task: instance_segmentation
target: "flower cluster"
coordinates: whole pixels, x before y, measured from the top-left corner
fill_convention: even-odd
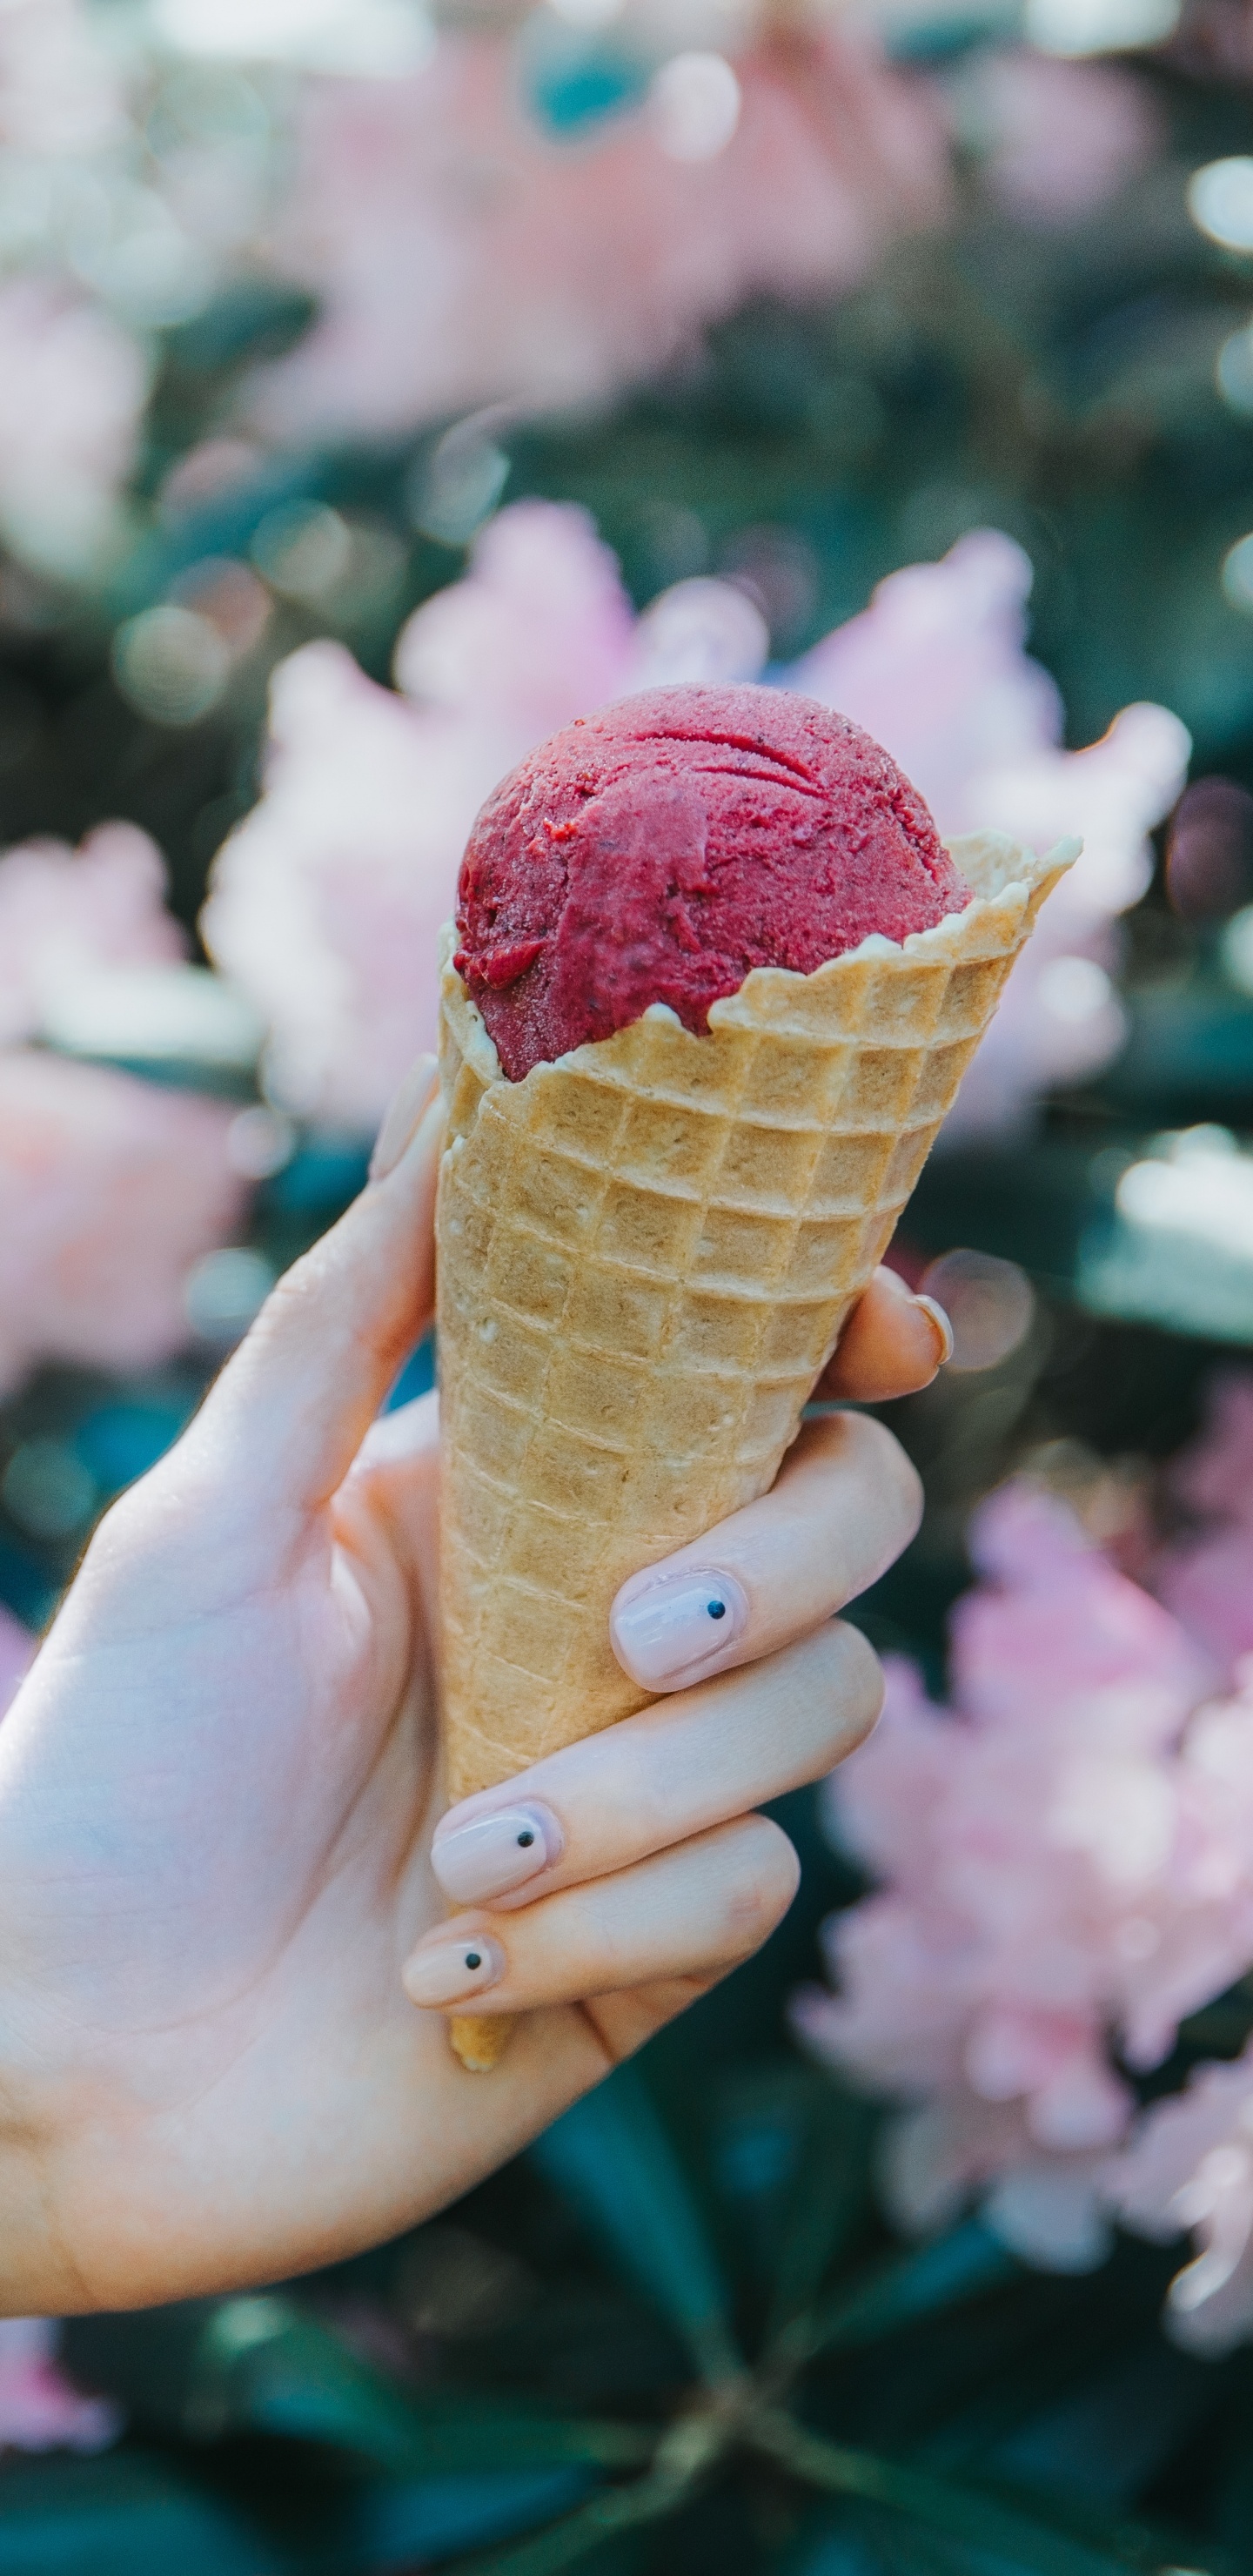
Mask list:
[[[58,843],[29,844],[0,857],[0,1388],[8,1388],[45,1357],[113,1368],[152,1365],[188,1339],[182,1288],[192,1263],[230,1234],[243,1194],[229,1159],[229,1108],[22,1043],[40,1034],[59,1001],[91,973],[123,967],[176,968],[185,942],[164,909],[164,868],[152,842],[131,826],[113,824],[96,832],[77,854]]]
[[[1206,1422],[1198,1439],[1175,1460],[1168,1479],[1169,1497],[1187,1521],[1156,1558],[1148,1574],[1153,1590],[1190,1632],[1203,1642],[1224,1670],[1233,1673],[1243,1657],[1253,1655],[1253,1378],[1247,1372],[1220,1371],[1210,1387]]]
[[[305,93],[296,125],[296,181],[267,241],[272,262],[318,295],[323,318],[295,352],[257,376],[254,414],[268,433],[286,438],[308,426],[390,433],[490,403],[540,407],[598,396],[666,362],[753,294],[827,294],[855,283],[895,231],[941,223],[949,209],[948,143],[935,99],[888,69],[868,44],[830,30],[803,41],[760,42],[723,67],[724,115],[712,90],[702,128],[698,91],[686,118],[666,114],[664,89],[583,130],[561,136],[544,115],[545,69],[492,36],[446,34],[431,62],[406,80],[319,83]]]
[[[369,1128],[415,1052],[435,1039],[434,931],[453,909],[457,864],[475,810],[503,772],[548,732],[616,696],[664,680],[722,681],[762,675],[770,646],[763,620],[745,590],[710,578],[680,582],[635,619],[611,557],[580,510],[530,501],[503,509],[479,538],[466,576],[420,609],[402,631],[394,660],[399,694],[368,681],[342,645],[308,645],[275,673],[264,797],[220,853],[201,929],[212,954],[251,996],[271,1029],[270,1084],[285,1106],[332,1123]],[[999,827],[1041,848],[1073,830],[1085,835],[1085,854],[1052,899],[957,1105],[957,1130],[1009,1125],[1047,1082],[1088,1072],[1117,1047],[1124,1023],[1104,968],[1112,919],[1144,889],[1147,830],[1174,801],[1187,759],[1187,733],[1164,708],[1127,709],[1104,741],[1079,754],[1060,749],[1062,713],[1054,685],[1022,650],[1031,566],[1014,542],[992,531],[966,536],[940,564],[914,566],[885,580],[868,607],[780,676],[853,717],[884,741],[928,799],[945,833]]]
[[[1253,2117],[1253,2062],[1204,2072],[1190,2094],[1138,2113],[1131,2078],[1169,2057],[1184,2019],[1240,1979],[1253,1961],[1253,1670],[1216,1700],[1211,1659],[1166,1609],[1105,1562],[1064,1504],[1021,1483],[1000,1490],[977,1515],[972,1546],[980,1580],[953,1616],[951,1709],[932,1706],[911,1666],[894,1663],[880,1729],[828,1786],[832,1829],[884,1884],[828,1928],[836,1992],[800,1996],[795,2018],[810,2047],[906,2106],[888,2127],[884,2185],[903,2224],[930,2227],[978,2193],[992,2222],[1020,2252],[1053,2268],[1082,2268],[1102,2258],[1114,2214],[1142,2232],[1171,2235],[1196,2224],[1210,2250],[1175,2290],[1170,2321],[1187,2340],[1213,2347],[1253,2330],[1253,2162],[1241,2142]]]
[[[115,2439],[121,2427],[118,2411],[109,2401],[81,2395],[63,2375],[56,2362],[57,2326],[52,2319],[24,2318],[0,2320],[0,2446],[36,2452],[62,2447],[89,2453],[103,2448]]]

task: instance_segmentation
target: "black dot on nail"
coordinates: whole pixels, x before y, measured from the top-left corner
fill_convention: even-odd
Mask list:
[[[726,1604],[719,1600],[711,1600],[707,1605],[708,1614],[712,1619],[719,1620],[726,1615]]]
[[[517,1842],[520,1848],[528,1848],[532,1846],[535,1840],[534,1830],[528,1829],[518,1833]]]
[[[465,1966],[468,1971],[475,1971],[481,1966],[482,1962],[481,1954],[476,1951],[472,1951],[465,1954]]]

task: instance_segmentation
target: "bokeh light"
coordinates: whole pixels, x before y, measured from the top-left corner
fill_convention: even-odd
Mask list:
[[[1221,585],[1228,602],[1244,614],[1253,616],[1253,533],[1236,541],[1224,558],[1221,570]]]
[[[1196,169],[1188,184],[1187,201],[1190,214],[1201,231],[1225,248],[1241,252],[1253,251],[1253,156],[1229,156]]]
[[[21,1530],[36,1539],[58,1541],[78,1534],[92,1517],[98,1496],[93,1476],[67,1443],[41,1436],[24,1442],[12,1454],[0,1479],[0,1505]]]
[[[740,84],[732,65],[721,54],[692,51],[674,55],[655,75],[649,91],[648,106],[653,129],[662,150],[676,162],[699,163],[713,159],[729,145],[739,125],[742,102]]]
[[[1098,1017],[1109,1005],[1113,989],[1110,975],[1097,961],[1084,956],[1062,955],[1052,959],[1042,968],[1038,980],[1039,999],[1047,1011],[1059,1020],[1080,1024]]]
[[[184,1289],[185,1312],[190,1330],[203,1342],[217,1349],[228,1349],[242,1337],[275,1283],[273,1265],[257,1249],[236,1246],[209,1253],[195,1264],[189,1274]]]
[[[1216,360],[1215,377],[1219,392],[1231,409],[1242,416],[1253,417],[1253,326],[1246,326],[1223,341]]]
[[[435,44],[430,18],[417,0],[154,0],[154,15],[161,35],[171,47],[191,54],[294,64],[314,71],[377,79],[402,77],[423,68]]]
[[[136,712],[155,724],[172,727],[192,726],[213,709],[223,695],[230,672],[231,652],[214,622],[189,608],[167,604],[147,609],[118,628],[111,651],[112,672],[120,692]]]
[[[262,518],[251,541],[251,558],[273,590],[292,599],[315,602],[325,597],[348,573],[352,552],[352,534],[341,513],[316,502],[295,501],[281,505]]]
[[[1023,29],[1028,41],[1044,52],[1061,56],[1081,56],[1152,47],[1165,42],[1176,32],[1182,13],[1182,0],[1026,0]]]
[[[919,1283],[920,1292],[936,1299],[948,1316],[953,1331],[953,1350],[948,1369],[957,1374],[995,1368],[1021,1345],[1031,1329],[1035,1314],[1035,1293],[1025,1273],[1016,1263],[975,1250],[953,1249],[929,1265]]]
[[[1167,887],[1173,907],[1183,918],[1194,921],[1224,920],[1253,900],[1253,795],[1236,783],[1216,776],[1196,782],[1184,793],[1173,820],[1167,856]]]

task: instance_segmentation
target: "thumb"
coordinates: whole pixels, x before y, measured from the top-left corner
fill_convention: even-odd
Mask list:
[[[444,1123],[435,1059],[428,1057],[415,1066],[384,1121],[369,1184],[332,1229],[284,1275],[213,1387],[188,1437],[237,1483],[242,1480],[253,1502],[307,1515],[324,1505],[342,1482],[397,1371],[430,1320],[434,1302],[434,1209]],[[407,1143],[397,1137],[397,1119],[409,1126]]]

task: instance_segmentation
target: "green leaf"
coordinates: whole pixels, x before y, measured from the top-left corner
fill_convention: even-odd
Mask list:
[[[294,2464],[284,2472],[282,2453],[266,2452],[263,2495],[258,2488],[255,2463],[241,2475],[220,2463],[195,2473],[174,2457],[128,2447],[101,2459],[8,2463],[0,2480],[0,2564],[6,2576],[329,2576],[408,2576],[415,2564],[484,2545],[566,2514],[586,2486],[587,2472],[564,2469],[421,2479],[345,2478]]]
[[[874,2115],[866,2104],[824,2086],[811,2100],[777,2265],[768,2334],[770,2341],[809,2303],[828,2270],[853,2239],[870,2203],[870,2178],[867,2146]]]
[[[285,2576],[294,2563],[281,2543],[220,2495],[207,2494],[168,2462],[126,2449],[98,2460],[68,2462],[63,2458],[7,2466],[0,2480],[0,2566],[11,2576],[168,2576],[176,2568],[179,2576]]]
[[[628,2426],[580,2422],[534,2410],[400,2388],[351,2352],[334,2333],[282,2301],[264,2298],[226,2301],[206,2331],[199,2357],[202,2413],[226,2389],[236,2424],[288,2437],[332,2443],[393,2472],[424,2473],[550,2466],[580,2462],[607,2467],[634,2465],[649,2454],[648,2438]]]
[[[939,2239],[887,2261],[851,2290],[843,2289],[806,2316],[798,2317],[777,2340],[773,2357],[795,2367],[823,2351],[875,2341],[1023,2277],[1024,2267],[978,2219],[970,2219]]]
[[[703,2377],[714,2381],[734,2376],[744,2367],[730,2326],[728,2296],[705,2224],[680,2163],[643,2082],[634,2069],[621,2069],[559,2119],[530,2151],[543,2173],[567,2195],[615,2263],[658,2307],[686,2343]]]
[[[594,2498],[570,2516],[520,2543],[462,2566],[457,2576],[561,2576],[561,2571],[586,2560],[630,2532],[662,2518],[688,2499],[689,2487],[664,2476],[648,2476],[627,2487],[610,2490]]]
[[[801,2480],[906,2517],[972,2551],[1006,2561],[1018,2576],[1113,2576],[1113,2571],[1146,2565],[1143,2534],[1129,2532],[1125,2545],[1078,2536],[978,2487],[960,2485],[877,2455],[840,2446],[780,2415],[758,2418],[751,2435],[755,2446]],[[1195,2557],[1189,2576],[1206,2576],[1206,2558]]]
[[[651,2455],[649,2436],[632,2426],[568,2418],[536,2408],[404,2386],[352,2351],[336,2332],[285,2294],[263,2293],[177,2307],[132,2318],[93,2320],[68,2338],[69,2364],[116,2395],[143,2425],[205,2443],[235,2432],[263,2433],[328,2445],[380,2470],[406,2476],[583,2465],[604,2469],[638,2466]]]

